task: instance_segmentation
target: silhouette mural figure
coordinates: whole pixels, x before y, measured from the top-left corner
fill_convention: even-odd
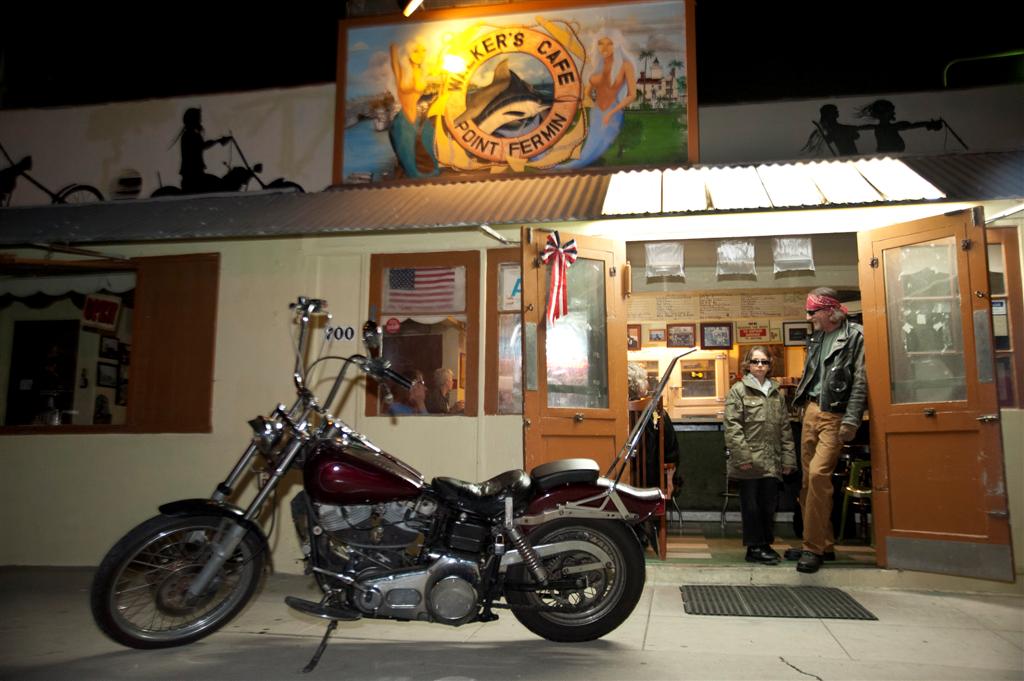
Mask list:
[[[205,150],[217,144],[224,145],[231,141],[231,136],[224,136],[214,140],[205,140],[201,119],[201,109],[192,107],[186,110],[183,116],[183,128],[180,134],[181,167],[180,165],[181,187],[183,193],[202,193],[220,191],[222,182],[220,178],[205,172],[206,168],[203,156]]]
[[[943,121],[939,119],[918,122],[896,121],[895,106],[890,100],[880,99],[862,108],[857,115],[862,118],[875,118],[877,123],[866,126],[874,129],[876,141],[876,152],[881,153],[904,152],[906,145],[900,133],[906,130],[921,128],[936,131],[943,127]]]
[[[833,104],[825,104],[820,109],[820,120],[812,122],[815,128],[802,150],[804,152],[810,152],[820,155],[821,146],[825,145],[834,156],[858,155],[856,141],[860,136],[859,130],[871,129],[875,126],[870,124],[854,125],[840,123],[838,119],[839,115],[838,107]]]

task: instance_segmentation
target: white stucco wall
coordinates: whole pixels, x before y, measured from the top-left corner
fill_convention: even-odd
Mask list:
[[[208,496],[247,444],[250,434],[245,421],[294,396],[290,379],[292,360],[288,304],[300,294],[327,298],[336,323],[360,326],[367,313],[370,252],[430,251],[443,245],[437,235],[399,235],[134,246],[118,246],[117,251],[131,256],[194,252],[220,252],[221,262],[214,383],[213,432],[209,434],[4,436],[0,441],[0,506],[4,520],[0,525],[0,565],[95,565],[121,534],[155,513],[158,504],[176,499]],[[350,425],[421,471],[428,479],[438,474],[476,481],[522,465],[521,424],[519,417],[426,417],[398,420],[363,416],[363,392],[354,391],[340,414]],[[299,555],[283,503],[278,526],[281,536],[274,560],[279,571],[299,571]],[[469,232],[459,233],[461,249],[490,249],[498,242]],[[344,355],[357,351],[356,341],[339,343],[332,351]],[[289,499],[295,488],[280,496]],[[482,395],[483,373],[478,376]]]

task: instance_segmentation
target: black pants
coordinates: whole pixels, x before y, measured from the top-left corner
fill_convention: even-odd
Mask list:
[[[738,481],[742,526],[743,542],[744,546],[756,546],[769,545],[774,542],[774,517],[778,504],[778,479],[771,477]]]

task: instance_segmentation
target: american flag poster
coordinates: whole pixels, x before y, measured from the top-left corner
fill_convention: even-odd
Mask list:
[[[387,268],[384,273],[384,282],[383,311],[390,313],[417,312],[453,313],[463,312],[465,308],[465,267],[424,267],[422,268]]]

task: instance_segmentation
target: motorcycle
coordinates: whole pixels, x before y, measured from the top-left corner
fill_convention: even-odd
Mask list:
[[[208,191],[225,192],[234,192],[247,190],[250,181],[255,180],[262,190],[272,189],[289,190],[300,193],[305,192],[299,184],[280,178],[274,180],[270,182],[264,182],[260,175],[263,169],[262,162],[250,165],[234,137],[229,135],[225,139],[229,141],[237,152],[241,161],[242,165],[234,166],[227,164],[228,170],[223,176],[217,179],[216,186]],[[162,185],[152,193],[151,197],[156,198],[166,196],[177,196],[185,193],[180,187],[172,185]]]
[[[91,586],[91,610],[98,627],[116,642],[135,648],[161,648],[191,643],[211,634],[235,617],[256,591],[271,551],[258,519],[287,471],[302,470],[303,488],[289,503],[306,565],[323,595],[319,602],[289,596],[284,601],[295,610],[330,621],[306,672],[315,667],[337,622],[365,618],[431,622],[451,626],[496,620],[495,609],[508,609],[529,631],[555,642],[591,641],[609,633],[631,615],[645,584],[644,541],[655,517],[664,516],[666,499],[658,488],[640,489],[620,481],[678,357],[670,364],[649,406],[603,477],[591,459],[570,459],[544,463],[529,473],[513,469],[478,484],[441,476],[428,483],[418,471],[378,447],[328,411],[353,366],[377,382],[386,402],[390,399],[389,381],[408,389],[412,384],[380,356],[382,330],[371,320],[362,329],[367,355],[324,355],[305,366],[313,319],[328,320],[325,300],[300,297],[291,306],[297,328],[294,380],[297,396],[290,408],[282,404],[249,422],[254,437],[226,477],[208,499],[186,499],[161,505],[159,514],[129,531],[105,556]],[[259,456],[267,461],[253,499],[245,508],[228,503],[240,481]],[[311,370],[327,361],[341,362],[322,401],[309,388]]]
[[[0,207],[6,207],[10,205],[12,195],[16,187],[18,178],[22,177],[48,196],[53,204],[68,204],[91,203],[104,200],[103,196],[99,190],[89,185],[74,183],[65,186],[55,192],[31,176],[28,172],[33,166],[32,156],[26,156],[15,162],[8,154],[5,148],[0,143],[0,152],[10,165],[0,169]]]

